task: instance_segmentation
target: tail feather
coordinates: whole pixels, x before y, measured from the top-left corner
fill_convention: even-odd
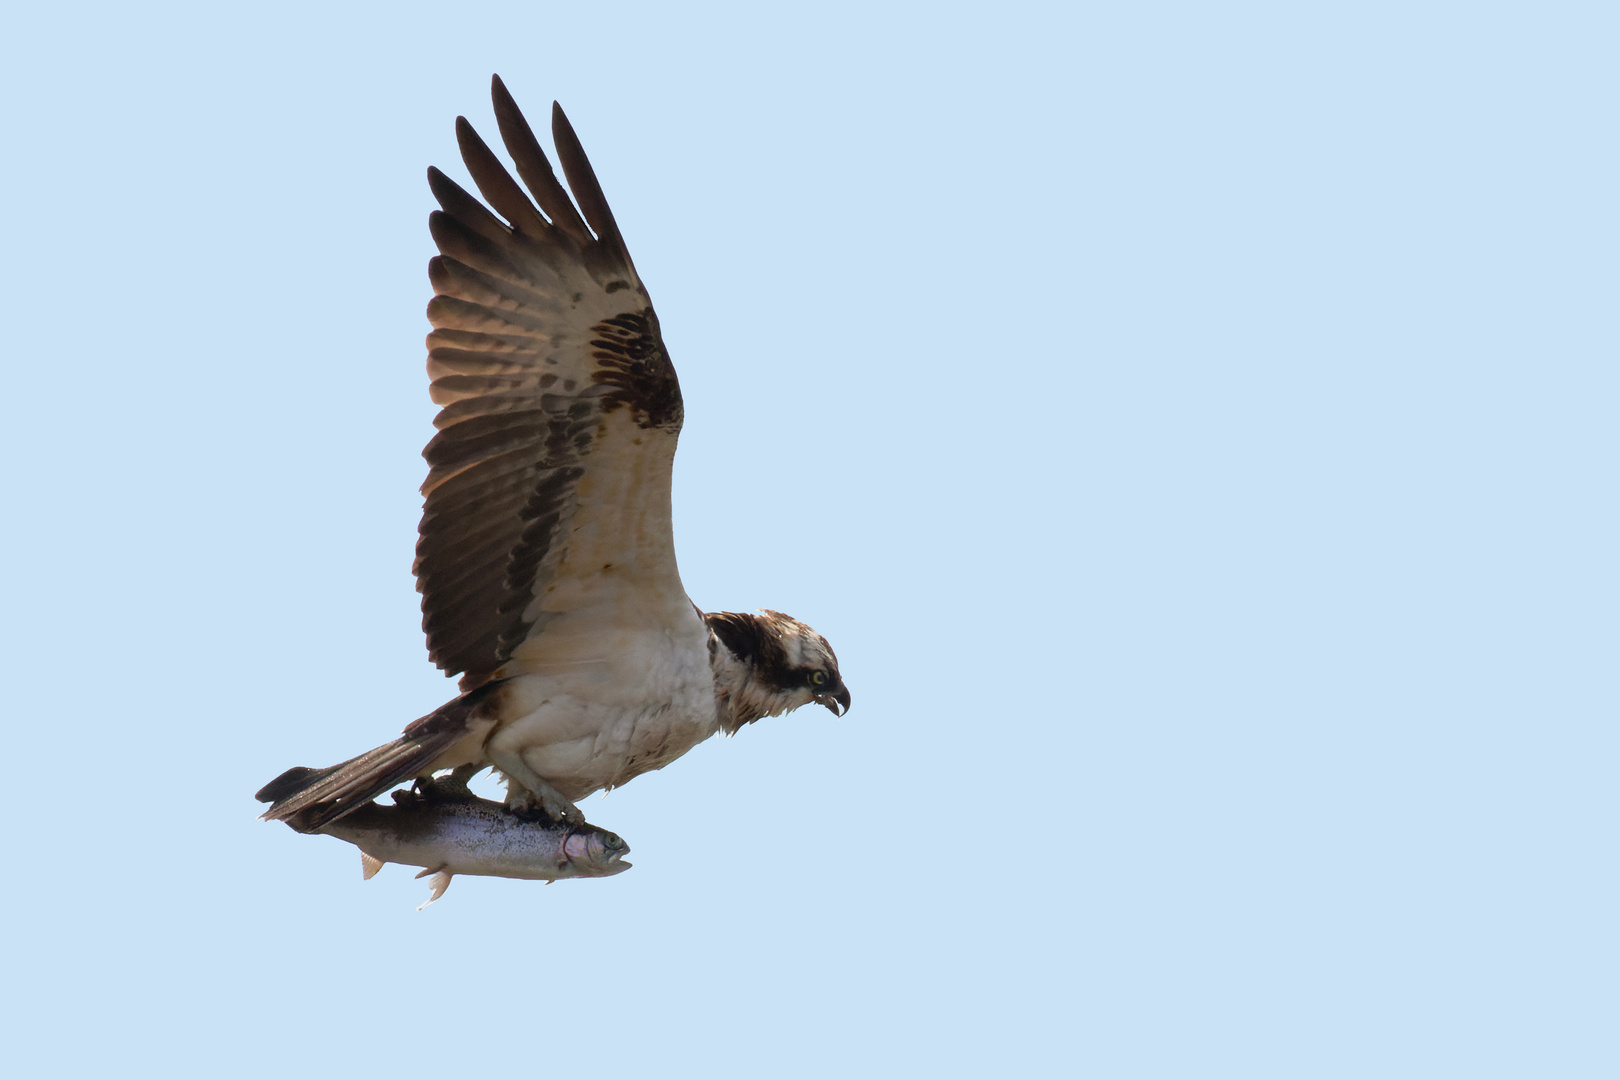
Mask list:
[[[401,783],[432,771],[443,754],[474,732],[480,720],[491,720],[480,707],[490,695],[488,691],[498,684],[490,684],[463,695],[409,725],[398,739],[324,770],[299,766],[288,770],[264,786],[256,795],[258,801],[272,803],[262,819],[284,821],[300,832],[314,832],[362,806]]]
[[[300,766],[296,766],[289,769],[264,786],[254,795],[257,801],[274,803],[333,772],[337,768],[317,769]]]
[[[284,820],[301,832],[315,831],[376,798],[383,793],[431,768],[434,761],[454,740],[423,742],[403,737],[369,751],[329,769],[308,771],[303,777],[291,777],[291,769],[265,788],[285,793],[271,799],[259,798],[273,803],[262,817],[267,820]]]

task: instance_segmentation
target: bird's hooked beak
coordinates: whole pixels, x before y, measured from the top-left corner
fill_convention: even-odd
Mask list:
[[[815,700],[820,704],[832,711],[835,716],[841,716],[849,710],[851,702],[851,697],[847,688],[841,685],[835,691],[816,695]]]

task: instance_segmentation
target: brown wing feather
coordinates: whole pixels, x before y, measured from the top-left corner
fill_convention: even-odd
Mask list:
[[[526,120],[497,74],[492,81],[492,97],[499,130],[519,174],[553,224],[584,247],[593,240],[567,193],[556,179],[555,173]]]
[[[566,177],[585,219],[602,242],[627,265],[631,266],[630,256],[592,168],[575,132],[559,104],[554,101],[552,116],[553,139]]]
[[[554,115],[554,134],[566,176],[584,216],[569,201],[526,122],[497,77],[492,90],[503,139],[539,210],[464,119],[457,119],[458,141],[469,172],[495,213],[437,170],[429,170],[430,187],[442,209],[430,215],[430,230],[441,254],[429,262],[435,296],[429,307],[428,363],[439,431],[423,452],[430,466],[415,566],[430,656],[446,673],[463,673],[463,689],[487,682],[533,630],[543,605],[536,602],[566,569],[571,526],[578,515],[588,515],[590,535],[613,535],[618,513],[627,532],[642,531],[648,515],[662,516],[652,534],[667,536],[667,467],[683,417],[679,391],[652,309],[584,152],[559,109]],[[663,491],[632,491],[626,505],[580,506],[579,489],[596,453],[599,464],[665,484]],[[630,439],[604,421],[623,407],[641,434]],[[642,555],[673,570],[673,550]]]

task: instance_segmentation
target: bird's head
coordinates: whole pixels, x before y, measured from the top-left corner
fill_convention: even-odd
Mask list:
[[[729,733],[763,716],[776,716],[812,702],[822,704],[837,716],[849,710],[852,697],[842,680],[835,654],[826,639],[807,625],[783,613],[764,609],[756,613],[710,613],[703,616],[711,631],[711,656],[718,690],[729,709],[729,718],[723,714],[723,722]]]

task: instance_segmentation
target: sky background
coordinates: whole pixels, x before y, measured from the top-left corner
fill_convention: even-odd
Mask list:
[[[443,1075],[1313,1077],[1620,1076],[1616,846],[1620,219],[1612,4],[1353,4],[837,5],[36,5],[7,15],[5,196],[9,495],[5,694],[11,749],[0,1024],[17,1075]],[[497,70],[532,118],[565,103],[656,303],[688,405],[673,494],[683,580],[704,609],[785,609],[831,638],[855,702],[843,720],[810,708],[710,744],[584,809],[632,844],[631,873],[557,885],[464,877],[422,914],[427,886],[396,865],[364,883],[353,847],[257,821],[253,791],[291,764],[325,765],[380,743],[454,693],[426,660],[410,566],[432,408],[423,374],[430,163],[461,179],[453,117],[495,137],[487,84]]]

